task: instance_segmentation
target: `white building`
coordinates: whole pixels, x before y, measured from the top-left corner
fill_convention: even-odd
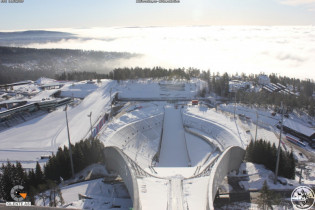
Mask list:
[[[250,82],[246,82],[238,80],[231,80],[233,81],[229,81],[229,92],[235,92],[239,90],[243,90],[250,89],[252,85],[252,83]]]
[[[270,84],[270,80],[268,76],[266,75],[259,75],[258,79],[258,83],[261,85],[266,85]]]

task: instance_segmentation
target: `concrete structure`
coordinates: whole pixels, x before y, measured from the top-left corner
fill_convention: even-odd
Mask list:
[[[136,174],[131,163],[130,163],[128,159],[119,148],[115,147],[106,147],[104,151],[106,163],[106,167],[108,171],[113,171],[121,176],[121,177],[124,181],[126,187],[133,202],[133,209],[141,209],[141,203],[140,205],[138,186],[136,175]]]
[[[208,200],[209,198],[209,205],[207,209],[214,209],[213,203],[218,189],[224,178],[230,171],[234,170],[238,170],[241,163],[245,154],[245,150],[240,147],[236,146],[232,146],[227,149],[223,153],[212,168],[210,176],[209,189]]]
[[[232,170],[237,170],[243,159],[245,152],[241,141],[238,136],[222,125],[216,122],[200,119],[194,116],[184,115],[182,123],[186,130],[202,139],[213,146],[212,156],[204,163],[195,167],[155,167],[146,161],[154,162],[154,158],[159,152],[158,146],[152,150],[148,150],[150,159],[144,160],[136,146],[142,144],[139,140],[147,141],[150,137],[161,140],[161,135],[154,134],[156,130],[163,132],[161,124],[171,126],[163,121],[169,119],[163,117],[163,113],[158,115],[135,122],[125,126],[112,135],[106,137],[108,146],[105,149],[106,166],[108,170],[116,173],[123,179],[133,202],[133,208],[136,209],[203,209],[208,210],[213,208],[213,202],[219,186],[226,175]],[[205,133],[212,133],[216,138],[212,139],[196,133],[196,130],[189,130],[196,126]],[[188,195],[185,192],[189,191],[194,188],[195,192],[199,192],[198,196],[192,195]],[[166,173],[169,170],[177,173]],[[179,111],[175,109],[175,114]],[[115,142],[115,146],[110,143]]]

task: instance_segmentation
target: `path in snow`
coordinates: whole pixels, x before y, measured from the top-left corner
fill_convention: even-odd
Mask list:
[[[169,204],[168,204],[171,210],[184,210],[183,205],[183,201],[182,184],[182,180],[178,178],[173,178],[175,179],[171,179],[171,184],[170,189]]]
[[[185,132],[182,123],[181,117],[181,113],[180,109],[175,109],[174,107],[166,106],[165,109],[165,113],[163,129],[162,146],[161,145],[160,159],[158,167],[188,167],[189,163],[189,160],[186,147],[185,140]]]

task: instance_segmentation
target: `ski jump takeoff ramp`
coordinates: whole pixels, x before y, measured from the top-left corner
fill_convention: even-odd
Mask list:
[[[187,150],[187,144],[184,131],[184,125],[180,110],[173,110],[173,108],[165,108],[164,118],[159,118],[163,124],[161,137],[161,151],[156,151],[160,156],[161,163],[154,163],[152,159],[152,165],[145,168],[143,164],[139,164],[128,156],[123,149],[115,146],[106,147],[104,151],[107,170],[117,174],[123,179],[133,203],[133,209],[156,210],[164,209],[171,210],[186,210],[191,209],[206,210],[210,210],[214,209],[213,204],[215,196],[220,185],[225,176],[232,170],[238,170],[239,166],[242,161],[246,151],[241,147],[239,139],[229,139],[229,141],[239,142],[234,145],[229,145],[222,151],[215,149],[212,151],[220,151],[218,155],[212,158],[214,160],[205,161],[203,165],[189,166],[189,147]],[[220,133],[226,137],[228,132],[230,137],[237,138],[237,135],[231,134],[229,129],[214,123],[208,126],[217,134],[218,128]],[[167,157],[171,158],[170,162],[167,162]],[[175,161],[174,166],[170,164]],[[146,130],[147,134],[150,131]]]

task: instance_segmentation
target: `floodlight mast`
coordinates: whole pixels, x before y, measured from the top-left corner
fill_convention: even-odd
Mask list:
[[[257,137],[258,125],[258,120],[259,114],[258,116],[258,111],[256,111],[256,126],[255,139],[255,143],[257,141]]]
[[[68,121],[67,113],[67,109],[68,105],[66,103],[66,106],[64,110],[65,111],[66,119],[67,130],[68,136],[69,152],[71,167],[72,174],[72,178],[74,178],[74,169],[73,165],[72,152],[71,146],[70,135]]]
[[[91,123],[92,110],[89,115],[87,115],[90,119],[90,126],[91,138],[93,138],[92,129],[92,121]]]
[[[280,134],[277,153],[277,158],[275,175],[274,184],[277,184],[278,170],[279,166],[280,154],[280,143],[282,138],[283,126],[283,118],[284,112],[283,103],[281,100],[281,125]]]

